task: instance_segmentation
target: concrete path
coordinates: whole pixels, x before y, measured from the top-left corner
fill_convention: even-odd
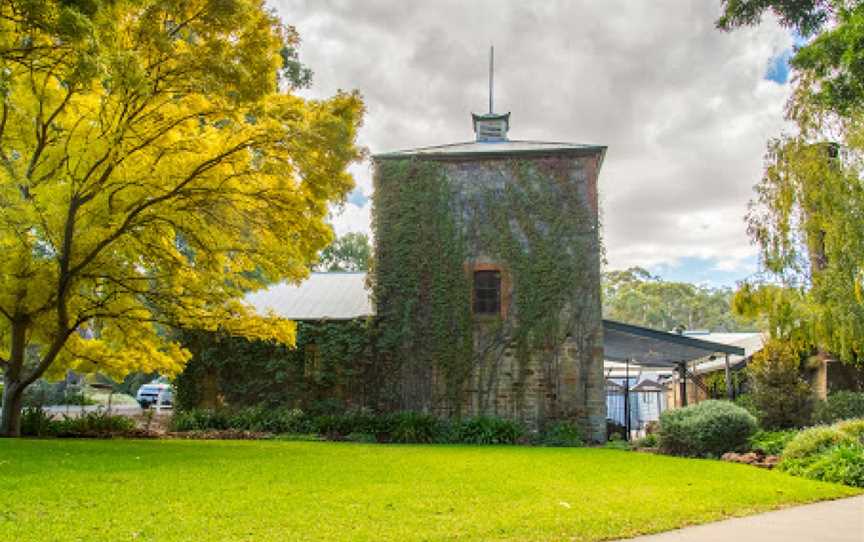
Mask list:
[[[864,542],[864,496],[793,507],[777,511],[686,528],[659,534],[627,539],[632,542],[809,542]]]

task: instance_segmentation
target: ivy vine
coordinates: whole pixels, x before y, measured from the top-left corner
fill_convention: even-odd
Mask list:
[[[512,356],[519,366],[509,393],[517,405],[524,400],[526,375],[539,366],[546,383],[556,384],[560,349],[566,340],[574,341],[577,352],[591,356],[599,313],[599,244],[593,195],[585,165],[565,156],[526,160],[500,159],[483,163],[440,161],[414,158],[380,160],[376,167],[373,219],[376,247],[370,281],[377,313],[371,321],[300,323],[295,349],[225,336],[188,334],[183,340],[195,357],[178,380],[180,403],[200,406],[207,379],[217,378],[219,391],[229,404],[286,404],[315,409],[316,403],[340,401],[343,408],[364,406],[377,410],[431,410],[456,417],[462,414],[469,386],[475,393],[480,412],[493,414],[495,394],[504,360]],[[472,315],[472,269],[483,263],[499,266],[505,279],[506,310],[498,316]],[[319,359],[315,373],[309,374],[307,345],[314,345]]]
[[[377,308],[376,325],[380,361],[390,368],[388,382],[395,395],[393,399],[397,407],[418,410],[426,410],[436,392],[443,393],[452,404],[457,404],[472,351],[471,315],[469,303],[471,286],[463,267],[466,261],[466,240],[451,207],[455,194],[454,187],[438,163],[418,160],[388,160],[379,164],[376,176],[376,195],[373,206],[373,227],[377,238],[373,274],[373,293]],[[435,369],[440,370],[445,381],[431,385],[437,374]]]
[[[296,344],[293,348],[267,341],[250,340],[225,333],[196,330],[183,330],[179,338],[194,355],[175,382],[178,406],[185,408],[226,406],[233,407],[256,405],[301,407],[311,411],[340,411],[351,406],[364,406],[370,391],[366,385],[372,365],[369,322],[363,319],[345,321],[298,322]],[[311,356],[310,347],[315,349]]]
[[[376,237],[374,287],[381,352],[392,364],[396,390],[403,408],[427,408],[438,399],[429,395],[441,390],[451,412],[458,415],[469,376],[477,370],[481,409],[488,408],[502,358],[513,350],[524,374],[533,355],[542,355],[547,380],[554,383],[558,349],[567,338],[586,341],[576,347],[590,352],[589,333],[580,333],[586,314],[599,311],[599,247],[596,216],[591,206],[588,184],[573,176],[586,173],[569,158],[554,158],[497,160],[482,165],[413,158],[380,160],[376,173],[376,198],[372,216]],[[487,261],[500,265],[513,288],[508,311],[499,318],[473,317],[471,310],[471,270],[475,263]],[[427,384],[439,375],[444,380],[431,387]]]

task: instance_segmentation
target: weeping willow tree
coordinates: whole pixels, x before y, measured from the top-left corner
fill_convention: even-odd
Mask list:
[[[803,350],[822,350],[850,363],[864,364],[864,149],[864,6],[859,2],[799,2],[731,0],[724,2],[724,13],[717,25],[726,30],[742,25],[757,23],[764,12],[773,11],[782,24],[792,28],[810,40],[797,49],[790,62],[794,72],[794,92],[787,105],[787,118],[795,123],[797,130],[768,142],[765,170],[747,215],[748,232],[759,249],[764,272],[741,287],[734,299],[734,307],[739,313],[765,315],[772,336],[796,343]]]

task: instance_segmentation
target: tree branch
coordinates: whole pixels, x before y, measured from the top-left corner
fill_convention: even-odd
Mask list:
[[[141,213],[153,206],[171,199],[181,192],[186,186],[205,172],[219,164],[230,155],[252,146],[252,140],[246,140],[211,158],[201,163],[175,187],[165,194],[146,200],[131,210],[120,226],[111,234],[98,243],[82,260],[69,271],[69,276],[74,276],[93,261],[108,246],[128,232],[134,221]]]
[[[32,175],[36,168],[38,160],[46,147],[48,127],[66,106],[74,93],[74,88],[70,86],[64,98],[54,111],[49,115],[48,119],[42,122],[42,115],[41,96],[40,99],[40,111],[38,121],[40,125],[37,129],[37,144],[32,156],[26,172],[26,178],[31,179]]]
[[[27,387],[41,377],[45,372],[54,362],[57,356],[60,352],[71,334],[76,331],[76,328],[68,329],[64,332],[58,332],[48,351],[29,375],[22,378],[20,382],[23,387]]]

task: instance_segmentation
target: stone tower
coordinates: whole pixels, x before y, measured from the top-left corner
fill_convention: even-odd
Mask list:
[[[536,429],[559,419],[580,423],[589,439],[605,440],[605,400],[601,314],[597,179],[607,147],[595,145],[509,140],[510,114],[493,114],[490,99],[490,113],[473,116],[474,141],[378,154],[373,157],[374,173],[373,227],[376,244],[372,283],[376,312],[381,377],[388,391],[383,398],[387,408],[432,412],[445,416],[490,414],[517,419]]]

